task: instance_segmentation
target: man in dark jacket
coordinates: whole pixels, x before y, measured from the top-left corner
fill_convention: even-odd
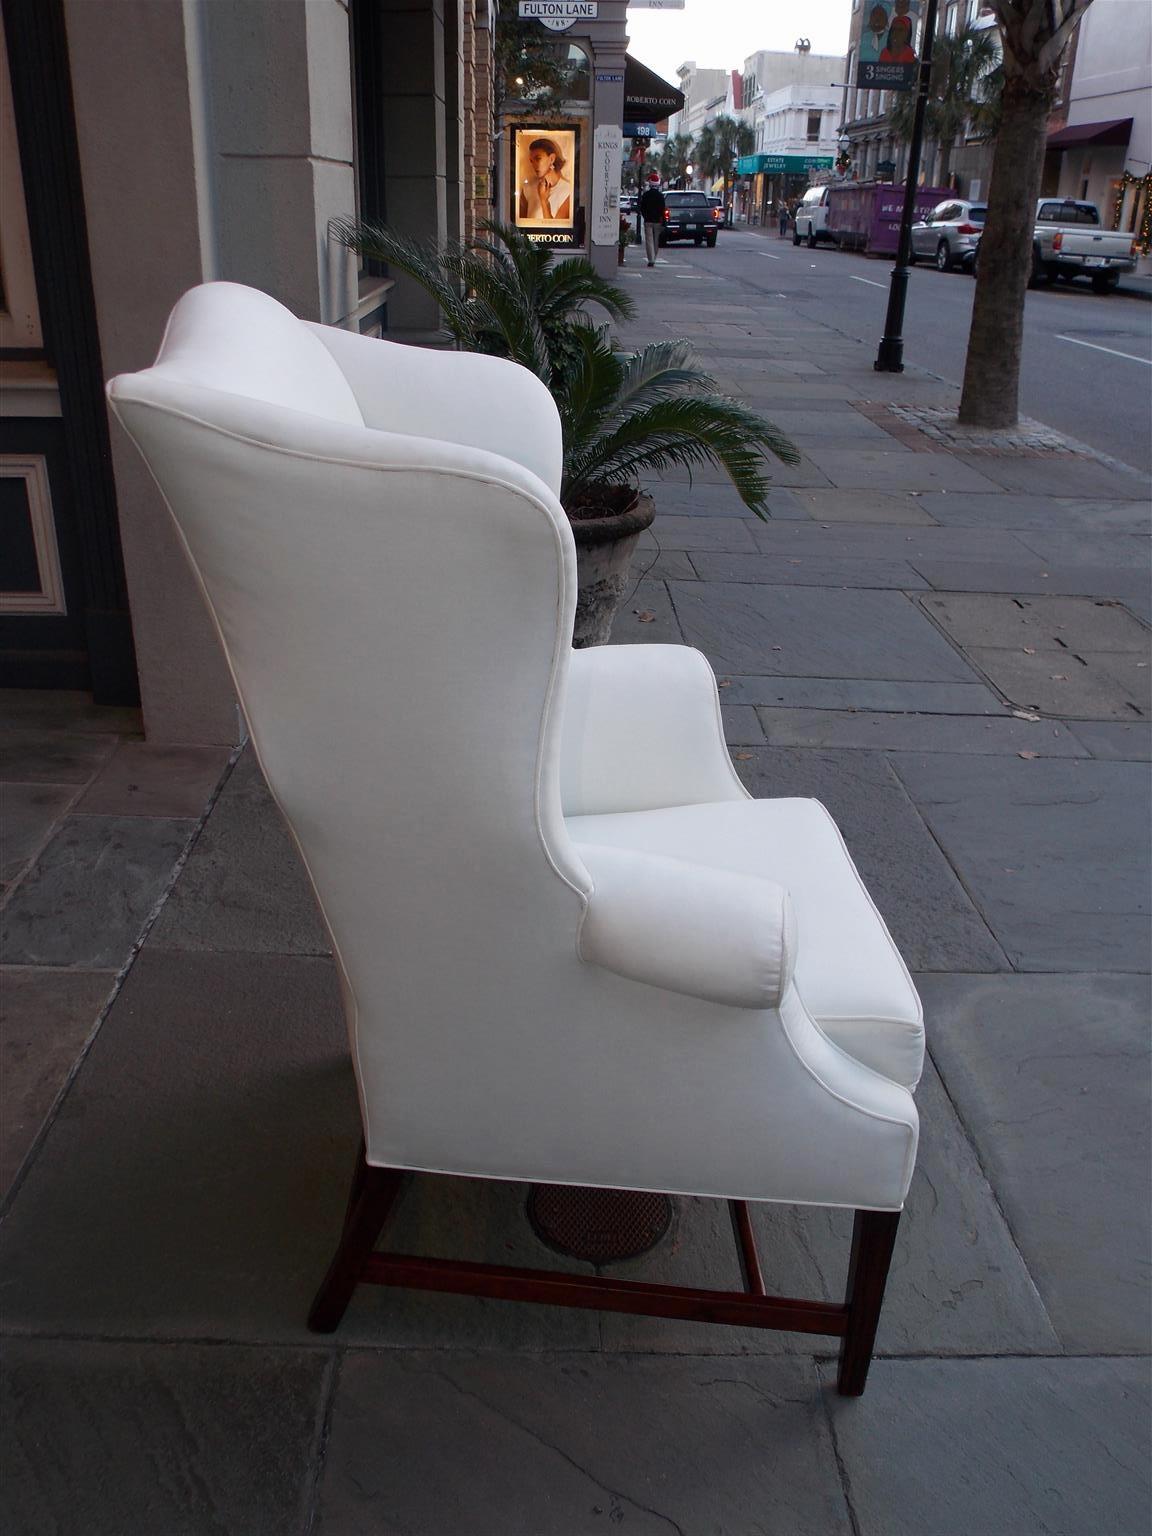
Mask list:
[[[648,266],[653,267],[656,261],[656,255],[659,244],[659,234],[664,222],[665,200],[659,186],[659,178],[653,175],[640,199],[639,208],[644,227],[646,257]]]

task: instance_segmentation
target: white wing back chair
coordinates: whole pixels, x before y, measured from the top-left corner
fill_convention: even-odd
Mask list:
[[[424,351],[302,322],[264,293],[220,282],[190,291],[175,307],[155,366],[110,383],[111,405],[152,469],[219,632],[262,768],[307,866],[338,964],[365,1133],[340,1248],[310,1316],[315,1329],[335,1328],[358,1280],[840,1335],[842,1392],[862,1392],[900,1212],[914,1164],[918,1124],[912,1096],[924,1055],[920,1008],[908,974],[826,811],[811,799],[752,800],[736,778],[723,740],[714,675],[698,651],[659,644],[573,651],[574,543],[558,498],[562,434],[551,395],[527,370],[486,356]],[[404,1170],[723,1197],[733,1202],[747,1288],[726,1293],[392,1255],[374,1249]],[[857,1211],[844,1305],[766,1297],[760,1277],[745,1200],[844,1206]]]

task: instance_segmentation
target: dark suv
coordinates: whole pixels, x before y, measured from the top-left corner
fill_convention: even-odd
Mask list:
[[[660,236],[660,244],[664,245],[674,241],[691,239],[698,246],[705,242],[711,247],[716,245],[718,228],[709,199],[704,192],[675,191],[665,193],[664,226]]]

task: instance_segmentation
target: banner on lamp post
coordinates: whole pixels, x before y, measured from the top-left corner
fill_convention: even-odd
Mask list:
[[[864,0],[865,10],[856,80],[856,87],[873,90],[915,90],[917,83],[919,61],[916,46],[920,0]]]

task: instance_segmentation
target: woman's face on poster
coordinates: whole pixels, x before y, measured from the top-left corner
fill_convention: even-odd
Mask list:
[[[554,170],[555,155],[541,148],[536,148],[529,154],[529,161],[536,178],[541,179]]]

